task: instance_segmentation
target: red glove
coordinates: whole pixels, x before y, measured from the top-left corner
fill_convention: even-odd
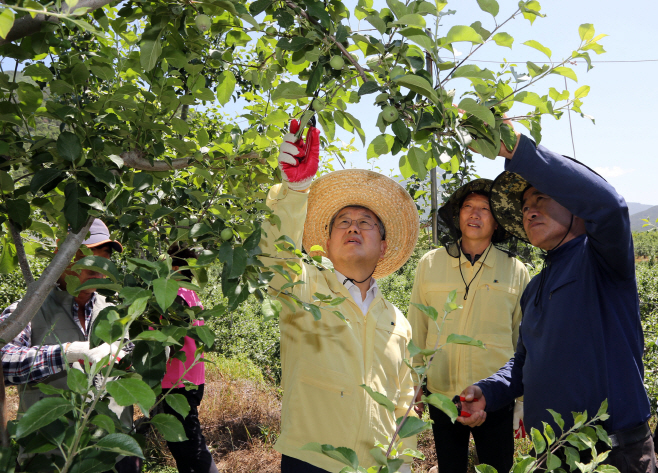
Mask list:
[[[299,129],[299,122],[296,120],[292,120],[290,126],[290,132],[283,137],[283,142],[280,148],[280,153],[278,159],[280,168],[284,178],[289,184],[289,188],[297,191],[301,191],[307,189],[317,172],[319,164],[319,137],[320,131],[314,127],[309,127],[306,138],[306,143],[302,137],[295,142],[295,134]]]

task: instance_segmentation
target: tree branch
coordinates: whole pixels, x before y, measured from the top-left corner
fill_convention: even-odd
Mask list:
[[[13,222],[9,218],[7,225],[9,229],[16,248],[18,261],[27,287],[35,281],[29,265],[20,233],[16,228]]]
[[[78,250],[88,232],[95,217],[89,217],[86,223],[78,233],[69,233],[61,245],[51,262],[42,274],[39,280],[29,285],[26,294],[19,303],[15,311],[8,317],[0,323],[0,338],[5,342],[0,342],[0,346],[13,339],[27,326],[44,302],[48,295],[55,286],[56,282],[68,265]]]
[[[22,38],[36,33],[40,31],[44,23],[59,23],[59,18],[43,14],[38,14],[33,18],[28,14],[16,20],[5,39],[0,39],[0,46],[7,44]],[[115,0],[81,0],[74,6],[74,10],[82,8],[86,8],[88,13],[113,2]],[[66,14],[71,11],[66,4],[62,6],[62,13]],[[0,1],[0,3],[6,4],[6,1]]]
[[[323,34],[337,46],[341,52],[345,57],[357,70],[359,74],[362,78],[364,82],[368,82],[368,79],[363,68],[352,56],[341,43],[337,41],[335,37],[331,35],[324,31]],[[313,25],[318,26],[317,22],[309,16],[305,10],[289,0],[285,0],[285,2],[289,8],[296,12],[296,8],[300,10],[300,14]]]
[[[134,150],[132,151],[126,151],[120,155],[126,166],[134,169],[146,171],[166,171],[185,168],[194,162],[193,158],[179,158],[171,160],[171,165],[165,161],[155,161],[152,166],[148,159],[143,157],[144,153]],[[236,157],[235,159],[241,160],[260,159],[260,154],[256,152],[252,152]]]

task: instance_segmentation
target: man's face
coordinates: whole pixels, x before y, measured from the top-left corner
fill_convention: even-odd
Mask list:
[[[387,242],[381,239],[379,227],[380,223],[378,218],[372,211],[360,208],[346,207],[339,211],[335,219],[331,234],[326,245],[327,255],[332,262],[342,267],[357,263],[361,265],[365,264],[370,265],[374,268],[379,260],[384,256],[387,246]],[[370,229],[359,229],[356,220],[365,220],[375,225]],[[342,229],[336,228],[339,222],[353,220],[348,228]]]
[[[476,194],[470,194],[465,199],[460,209],[459,220],[463,239],[475,241],[490,241],[494,233],[498,226],[491,212],[488,198],[482,195]]]
[[[571,212],[547,195],[540,192],[532,186],[524,192],[523,198],[523,222],[524,228],[532,245],[545,250],[550,250],[556,247],[565,236],[569,228],[572,216]]]
[[[92,279],[104,279],[105,275],[95,271],[83,269],[78,272],[72,271],[69,266],[61,277],[62,281],[67,275],[72,275],[77,276],[81,284]],[[105,246],[100,248],[89,248],[94,256],[100,256],[109,259],[111,255],[111,250]],[[95,288],[89,288],[80,292],[80,295],[86,294],[91,295],[95,290]],[[85,256],[80,250],[76,253],[75,262],[81,259]]]

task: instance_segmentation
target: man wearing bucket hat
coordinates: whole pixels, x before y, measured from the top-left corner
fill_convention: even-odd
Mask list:
[[[260,244],[265,266],[299,267],[299,273],[290,272],[291,284],[279,275],[270,284],[273,294],[288,294],[280,316],[283,401],[281,432],[275,447],[282,455],[281,472],[341,472],[345,464],[319,453],[301,448],[310,442],[350,448],[356,452],[361,465],[368,467],[377,463],[370,453],[377,443],[386,444],[396,429],[395,419],[403,416],[413,401],[413,385],[410,370],[403,360],[409,357],[407,345],[411,338],[411,328],[402,313],[383,298],[378,289],[376,279],[389,275],[403,265],[413,251],[419,232],[419,219],[415,204],[407,192],[396,182],[380,174],[364,170],[345,170],[329,173],[311,183],[318,169],[319,131],[310,127],[305,142],[287,134],[278,157],[284,183],[273,186],[268,195],[267,204],[280,221],[280,227],[268,222],[263,225],[264,234]],[[288,235],[300,250],[302,245],[310,255],[324,254],[332,261],[334,272],[305,264],[291,251],[280,251],[282,235]],[[365,385],[387,396],[395,406],[394,413],[375,402],[360,385]],[[321,306],[321,316],[317,321],[310,311],[294,305],[292,300]],[[321,304],[314,295],[328,296],[340,304]],[[415,437],[403,439],[403,447],[415,447]],[[413,458],[402,456],[407,463],[399,470],[410,472],[409,465]],[[297,123],[293,122],[290,133],[297,131]]]
[[[74,297],[66,291],[66,276],[76,276],[80,283],[105,278],[103,274],[90,270],[71,271],[70,265],[59,278],[57,287],[52,290],[32,320],[19,335],[1,349],[4,376],[6,384],[19,385],[19,413],[24,413],[33,405],[47,396],[34,384],[38,382],[60,389],[67,389],[67,365],[77,365],[81,362],[95,363],[108,356],[111,362],[123,356],[123,351],[118,351],[118,342],[112,345],[106,343],[90,349],[89,339],[90,329],[97,315],[106,307],[110,306],[102,295],[96,293],[94,288],[83,289]],[[88,238],[82,242],[96,256],[110,258],[112,251],[123,252],[122,244],[111,239],[107,226],[99,219],[95,219],[90,228]],[[109,397],[109,407],[127,429],[132,427],[132,407],[120,407]],[[137,457],[125,457],[114,466],[119,473],[138,472],[141,465]],[[4,310],[0,316],[1,322],[17,308],[18,300]],[[75,256],[76,261],[85,256],[80,249]]]
[[[654,472],[655,456],[647,420],[650,416],[650,407],[643,383],[643,340],[635,275],[634,254],[627,206],[623,198],[602,178],[581,163],[554,153],[517,133],[517,145],[511,153],[501,145],[500,155],[506,157],[505,170],[494,182],[491,200],[495,218],[509,232],[547,252],[543,271],[529,283],[522,297],[523,320],[515,356],[494,375],[471,386],[462,393],[468,400],[479,399],[463,405],[473,416],[459,420],[468,425],[478,425],[494,410],[520,395],[525,395],[525,426],[542,429],[542,421],[551,424],[560,432],[547,408],[562,414],[566,430],[573,425],[572,412],[586,411],[590,417],[596,414],[602,402],[607,399],[609,419],[601,422],[612,440],[612,447],[605,462],[616,467],[622,472]],[[602,441],[596,445],[597,453],[610,449]]]
[[[489,198],[492,181],[487,179],[476,179],[459,188],[439,210],[439,214],[451,239],[446,246],[429,252],[422,257],[418,265],[408,315],[412,328],[414,343],[422,349],[433,349],[438,341],[443,347],[435,356],[427,374],[427,391],[452,397],[474,382],[492,374],[514,354],[521,318],[520,297],[529,280],[528,273],[524,265],[510,254],[493,245],[508,240],[510,235],[495,222],[491,212]],[[458,423],[453,424],[448,416],[433,406],[429,406],[440,473],[466,473],[468,466],[469,437],[473,435],[480,462],[493,466],[500,472],[509,471],[513,464],[514,444],[513,425],[519,426],[523,414],[522,401],[511,400],[491,415],[483,426],[473,429]],[[451,291],[456,289],[462,309],[454,311],[442,326],[440,335],[436,325],[413,304],[442,307]],[[485,343],[487,350],[456,344],[445,344],[447,337],[452,333],[469,336]],[[424,365],[423,355],[417,355],[413,361],[416,366]]]

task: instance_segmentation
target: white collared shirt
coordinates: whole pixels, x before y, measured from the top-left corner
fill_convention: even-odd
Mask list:
[[[375,279],[371,277],[370,286],[366,294],[366,298],[362,300],[361,289],[351,281],[346,281],[347,277],[334,269],[334,273],[340,283],[344,285],[365,316],[372,302],[376,296],[379,290]]]

